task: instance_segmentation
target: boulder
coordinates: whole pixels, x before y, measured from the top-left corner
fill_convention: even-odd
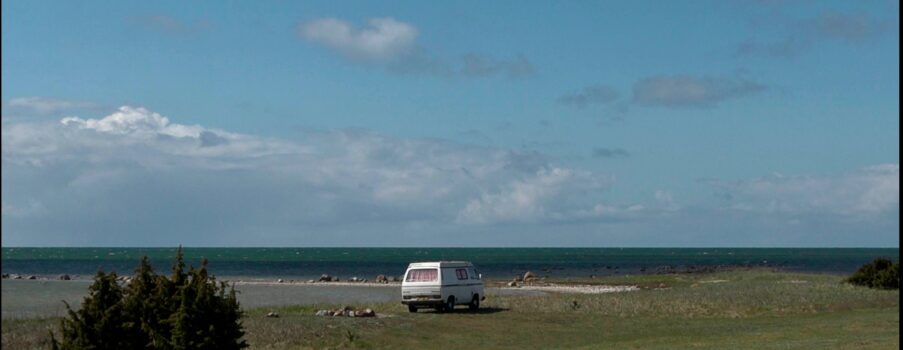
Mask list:
[[[343,315],[343,311],[335,311],[332,316],[341,316]]]
[[[271,318],[278,318],[279,316],[279,314],[275,312],[269,312],[266,316],[266,317]]]
[[[26,278],[29,280],[36,280],[37,278],[36,276],[32,275],[31,275]]]
[[[60,280],[71,280],[71,277],[67,274],[61,274],[63,275],[59,275],[58,278]]]
[[[327,310],[319,310],[316,312],[316,316],[332,316],[333,313],[331,311]]]
[[[392,278],[392,282],[399,282],[400,280],[401,279],[397,276],[393,276]]]
[[[518,286],[517,281],[511,281],[507,283],[507,286],[510,287],[514,287]]]
[[[528,271],[524,274],[523,279],[524,282],[529,282],[536,279],[537,277],[535,274],[529,271]]]
[[[320,282],[329,282],[334,280],[334,278],[333,277],[328,275],[329,274],[323,274],[319,279]],[[337,280],[336,278],[335,280]]]
[[[283,279],[279,279],[278,278],[277,283],[282,283],[285,281]]]
[[[307,283],[314,283],[317,281],[310,279],[312,280],[308,280]]]
[[[11,277],[13,279],[22,279],[24,278],[20,275],[16,274],[12,274]]]
[[[373,317],[375,316],[375,312],[371,309],[368,308],[362,311],[358,311],[355,315],[357,317]]]
[[[5,273],[2,274],[2,279],[7,279],[11,276],[9,274]]]
[[[379,274],[381,275],[376,276],[375,281],[375,282],[380,283],[388,283],[388,280],[385,275]]]

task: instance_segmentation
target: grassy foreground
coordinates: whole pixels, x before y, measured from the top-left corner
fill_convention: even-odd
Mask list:
[[[842,284],[843,276],[770,272],[759,270],[739,270],[706,274],[653,275],[561,281],[565,283],[633,284],[656,287],[634,292],[590,295],[558,294],[536,297],[490,297],[479,312],[471,312],[462,308],[453,313],[441,314],[425,310],[412,315],[398,303],[357,306],[375,308],[384,318],[334,318],[313,316],[315,310],[336,305],[295,306],[248,310],[245,320],[246,338],[253,348],[270,349],[330,348],[665,348],[824,348],[899,349],[899,291],[874,290]],[[58,327],[58,319],[4,320],[2,326],[2,347],[12,349],[46,348],[47,331]],[[264,318],[269,311],[279,312],[280,318]]]

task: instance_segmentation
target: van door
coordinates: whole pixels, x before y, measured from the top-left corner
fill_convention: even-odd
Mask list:
[[[473,282],[470,279],[471,274],[468,272],[470,269],[462,267],[460,268],[456,268],[454,269],[456,288],[456,298],[459,304],[465,304],[470,303],[472,298],[471,288],[470,284]]]

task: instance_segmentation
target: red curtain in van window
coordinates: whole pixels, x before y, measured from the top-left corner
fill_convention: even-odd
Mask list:
[[[435,269],[418,269],[414,270],[410,270],[407,281],[410,282],[426,282],[433,281],[437,280],[438,276],[438,271]]]

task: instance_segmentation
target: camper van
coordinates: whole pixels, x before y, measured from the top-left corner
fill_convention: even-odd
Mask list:
[[[451,311],[455,305],[468,305],[471,310],[478,310],[481,300],[485,299],[484,286],[481,276],[470,262],[456,261],[442,261],[438,262],[419,262],[409,264],[402,282],[402,303],[408,306],[409,312],[416,312],[421,308],[433,308],[439,311]]]

